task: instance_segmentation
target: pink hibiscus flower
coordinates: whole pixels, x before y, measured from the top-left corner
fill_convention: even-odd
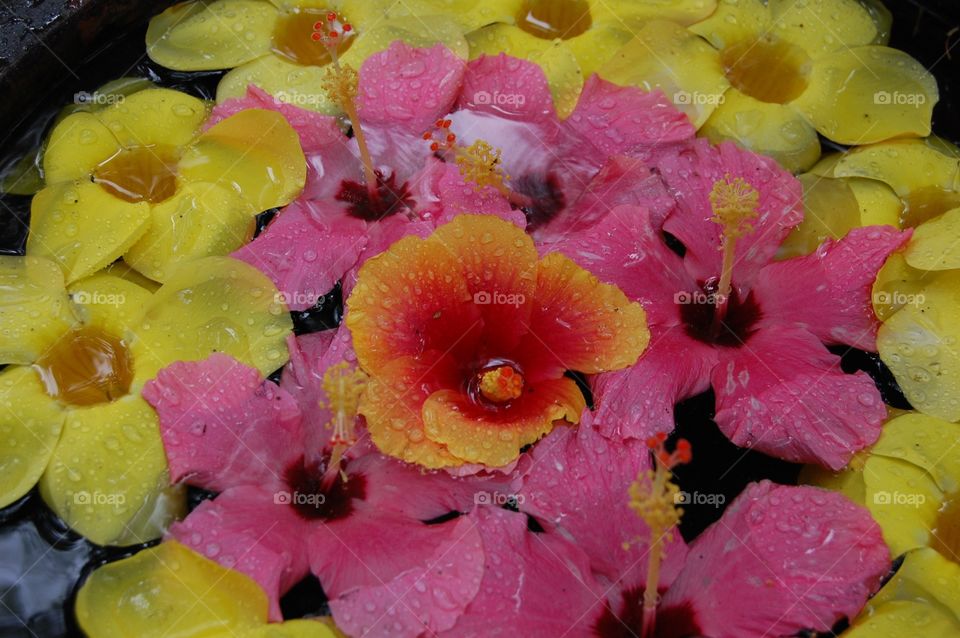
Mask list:
[[[855,452],[875,442],[886,412],[878,391],[866,373],[843,374],[839,359],[826,346],[841,344],[874,351],[877,325],[870,299],[872,282],[888,255],[908,241],[909,234],[886,226],[855,229],[840,241],[826,241],[813,255],[777,262],[772,257],[788,232],[803,218],[800,184],[773,161],[725,143],[715,147],[701,140],[661,149],[650,165],[652,207],[624,206],[615,208],[587,233],[575,233],[544,248],[562,252],[644,305],[650,322],[651,346],[633,368],[597,377],[595,389],[604,434],[643,439],[658,431],[672,431],[674,403],[712,388],[716,394],[716,423],[734,443],[794,462],[817,463],[839,470]],[[724,259],[725,231],[711,198],[731,194],[744,199],[754,217],[751,228],[731,228],[735,249]],[[725,294],[718,290],[725,276],[730,290]],[[727,189],[718,194],[714,190],[719,182]],[[670,248],[667,234],[677,241]]]
[[[451,544],[464,538],[462,521],[430,522],[447,514],[472,509],[477,490],[498,489],[477,476],[462,480],[440,472],[426,472],[379,454],[361,435],[353,445],[344,444],[342,431],[328,428],[344,399],[333,400],[323,389],[328,370],[353,360],[347,334],[332,331],[291,339],[292,357],[280,386],[260,378],[257,371],[219,353],[202,362],[177,362],[161,371],[143,390],[144,397],[157,409],[172,480],[220,493],[171,527],[167,535],[226,566],[245,572],[263,587],[269,598],[271,619],[280,620],[279,598],[310,571],[318,577],[332,602],[358,588],[399,587],[415,576],[434,587],[479,580],[479,573],[445,571],[439,567]],[[463,610],[474,592],[455,590],[442,610],[426,599],[402,621],[440,630],[449,625],[452,611]],[[336,376],[331,378],[350,384],[350,376]]]
[[[285,295],[292,310],[306,309],[369,256],[376,255],[405,234],[423,235],[460,213],[493,214],[509,220],[543,237],[557,237],[585,224],[618,203],[639,203],[644,182],[634,173],[643,166],[618,154],[649,154],[654,146],[692,138],[694,127],[662,95],[613,85],[595,76],[588,80],[573,115],[560,122],[543,72],[537,64],[503,55],[464,62],[443,47],[413,48],[396,41],[388,49],[369,57],[360,70],[357,114],[378,176],[381,193],[377,206],[367,200],[361,180],[364,171],[356,138],[340,133],[334,118],[305,112],[291,105],[280,105],[254,86],[243,99],[229,101],[214,110],[213,122],[246,108],[279,109],[299,132],[311,170],[302,198],[284,210],[260,237],[234,254],[265,272]],[[450,152],[435,152],[423,137],[446,119],[451,128],[438,127],[443,136],[453,130],[465,146],[482,139],[501,151],[501,171],[508,176],[515,202],[492,185],[481,187],[465,180]],[[496,96],[510,96],[508,104]]]

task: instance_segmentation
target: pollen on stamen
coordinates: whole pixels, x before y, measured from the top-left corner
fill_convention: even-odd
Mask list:
[[[730,238],[738,238],[753,230],[752,221],[758,216],[759,193],[751,184],[741,177],[732,178],[727,173],[724,178],[715,182],[709,195],[713,216],[710,220],[724,227],[724,234]]]
[[[505,183],[510,177],[505,174],[501,162],[501,151],[482,139],[478,139],[468,147],[457,153],[456,162],[462,175],[466,181],[471,182],[479,189],[489,186],[496,188],[502,192],[508,191]]]
[[[326,426],[333,429],[331,440],[332,445],[350,445],[356,442],[355,427],[360,398],[366,386],[368,377],[363,371],[353,367],[346,362],[341,362],[327,369],[323,378],[322,387],[327,397],[327,402],[320,407],[327,407],[332,413],[331,421]]]

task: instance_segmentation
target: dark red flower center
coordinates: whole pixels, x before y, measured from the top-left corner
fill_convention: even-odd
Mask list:
[[[338,477],[325,487],[323,480],[326,472],[326,462],[308,463],[301,457],[286,469],[284,479],[291,492],[280,495],[276,502],[292,506],[302,518],[309,520],[322,519],[329,521],[344,518],[352,512],[354,500],[363,501],[366,496],[366,478],[359,474],[350,475],[347,469],[348,461],[343,461],[341,466],[348,479]]]
[[[365,221],[379,221],[414,205],[407,182],[397,185],[395,174],[391,174],[388,178],[384,178],[381,173],[377,171],[377,189],[373,194],[365,183],[344,180],[335,198],[348,204],[347,214]]]
[[[683,291],[676,293],[674,301],[680,306],[681,319],[688,335],[702,342],[728,347],[738,347],[744,344],[755,331],[755,327],[762,315],[760,308],[751,292],[741,300],[735,286],[727,303],[726,313],[721,321],[715,321],[717,302],[717,280],[711,279],[701,285],[699,289],[691,292]]]
[[[594,625],[594,635],[598,638],[635,638],[641,634],[643,618],[643,589],[639,587],[622,591],[619,607],[615,612],[610,605],[605,606],[604,611]],[[673,607],[658,608],[656,615],[656,625],[655,634],[656,638],[692,638],[700,636],[701,632],[692,609],[687,604]]]
[[[512,183],[515,191],[531,198],[533,202],[532,206],[522,208],[527,220],[527,231],[533,231],[548,224],[563,210],[566,204],[564,195],[560,187],[559,181],[555,175],[537,176],[528,174],[518,178]]]

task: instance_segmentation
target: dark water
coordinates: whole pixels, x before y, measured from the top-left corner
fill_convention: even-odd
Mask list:
[[[81,635],[72,616],[73,598],[86,573],[106,562],[127,556],[143,548],[106,548],[93,545],[68,530],[44,505],[35,491],[0,512],[0,638],[56,638]],[[199,97],[212,98],[221,73],[176,73],[158,67],[145,58],[143,40],[144,28],[134,29],[95,52],[76,71],[77,78],[66,78],[54,91],[58,99],[39,106],[26,127],[0,127],[0,170],[36,148],[62,105],[69,103],[76,91],[92,91],[107,81],[124,75],[146,77],[163,86],[179,89]],[[678,428],[675,434],[691,440],[694,450],[708,450],[709,454],[695,454],[693,464],[679,468],[676,475],[683,491],[725,494],[727,504],[750,481],[767,478],[784,483],[795,482],[799,467],[733,446],[712,422],[714,397],[708,393],[679,404],[675,412]],[[960,33],[949,33],[960,21],[947,16],[959,10],[946,2],[918,2],[895,0],[888,3],[895,16],[892,46],[908,51],[934,72],[940,84],[941,98],[935,113],[935,131],[953,141],[960,140],[957,93],[960,76]],[[0,254],[22,254],[29,220],[29,196],[0,196]],[[909,407],[891,375],[876,355],[846,349],[834,351],[843,357],[844,371],[865,370],[875,379],[887,403],[901,408]],[[339,286],[309,311],[293,313],[296,333],[303,334],[337,326],[343,311]],[[325,598],[319,583],[312,576],[300,584],[281,602],[286,616],[294,617],[325,612]],[[724,508],[707,505],[692,505],[686,509],[681,530],[683,537],[691,539],[720,516]],[[212,495],[192,490],[190,500],[193,506]]]

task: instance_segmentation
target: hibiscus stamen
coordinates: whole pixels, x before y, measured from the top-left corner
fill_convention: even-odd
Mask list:
[[[355,429],[357,418],[360,398],[366,386],[368,375],[344,361],[332,366],[325,372],[322,383],[322,387],[327,397],[327,402],[319,407],[327,407],[332,413],[332,417],[327,426],[334,430],[330,440],[332,446],[331,457],[322,481],[324,487],[329,487],[339,473],[343,456],[349,447],[356,443]]]
[[[443,155],[451,153],[465,181],[472,183],[478,191],[490,186],[494,188],[512,204],[518,208],[531,208],[535,203],[532,198],[510,188],[508,184],[510,177],[503,169],[501,156],[502,151],[481,139],[476,140],[469,146],[458,145],[456,134],[450,130],[451,120],[442,119],[436,121],[434,130],[423,133],[423,139],[429,142],[431,151]]]
[[[658,585],[661,565],[666,553],[666,544],[672,541],[674,530],[682,515],[682,509],[676,506],[679,501],[679,488],[672,480],[672,467],[691,461],[692,455],[689,442],[683,439],[678,440],[674,452],[668,453],[665,448],[666,434],[661,433],[647,440],[647,445],[653,451],[655,468],[640,476],[629,488],[630,501],[629,505],[645,522],[649,529],[650,538],[646,582],[643,598],[643,616],[641,638],[650,638],[654,635],[656,612],[659,601]]]
[[[359,73],[349,65],[341,64],[339,58],[338,51],[343,40],[354,35],[353,27],[341,17],[331,10],[322,20],[315,23],[312,39],[324,46],[331,58],[331,63],[327,70],[323,83],[324,88],[327,93],[345,113],[350,121],[358,146],[364,171],[366,185],[371,199],[379,198],[377,173],[361,126],[356,103],[359,87]]]
[[[482,396],[493,403],[504,403],[521,397],[524,385],[524,377],[511,365],[502,365],[482,372],[479,379],[479,389]]]
[[[737,239],[753,231],[752,221],[758,216],[759,192],[741,177],[732,179],[728,173],[724,179],[715,181],[709,197],[713,214],[711,220],[723,227],[722,242],[723,259],[720,280],[717,288],[712,333],[718,334],[722,322],[725,316],[732,287],[732,274]]]

